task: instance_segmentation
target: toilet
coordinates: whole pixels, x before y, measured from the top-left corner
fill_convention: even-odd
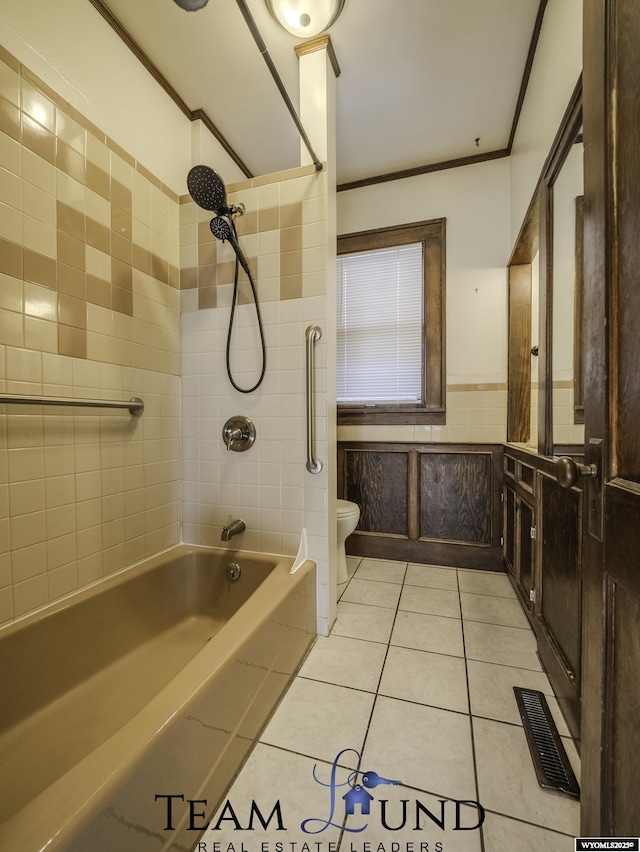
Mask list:
[[[358,523],[360,515],[360,510],[358,505],[353,502],[341,499],[337,499],[336,503],[337,525],[337,582],[338,586],[344,585],[348,580],[345,546],[345,540],[355,529]]]

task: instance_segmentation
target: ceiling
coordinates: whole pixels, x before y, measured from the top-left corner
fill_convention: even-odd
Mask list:
[[[354,0],[345,0],[344,12],[329,32],[341,73],[337,81],[337,184],[344,184],[458,159],[507,150],[519,97],[541,0]],[[200,12],[185,12],[170,0],[90,0],[107,8],[191,111],[202,109],[253,176],[299,165],[299,135],[235,0],[211,0]],[[246,0],[294,106],[299,111],[298,60],[293,48],[300,40],[281,29],[270,16],[264,0]]]

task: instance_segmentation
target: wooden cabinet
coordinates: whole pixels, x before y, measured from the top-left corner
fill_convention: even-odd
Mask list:
[[[582,513],[583,495],[582,484],[570,489],[561,488],[556,479],[553,459],[507,447],[504,455],[503,522],[503,555],[506,568],[512,575],[516,589],[528,614],[538,642],[538,651],[576,743],[580,738],[582,569],[581,564]]]
[[[516,588],[527,611],[534,611],[532,606],[535,595],[535,568],[536,510],[534,492],[535,471],[529,466],[523,464],[507,454],[505,458],[505,469],[503,498],[504,510],[503,554],[505,562],[515,581]]]

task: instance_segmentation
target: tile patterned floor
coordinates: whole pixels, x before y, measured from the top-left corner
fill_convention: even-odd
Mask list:
[[[579,829],[579,804],[539,788],[513,694],[513,685],[544,691],[578,779],[579,759],[537,656],[534,636],[506,575],[349,557],[349,580],[338,605],[338,616],[330,636],[319,638],[227,796],[231,804],[255,801],[265,817],[269,815],[276,799],[280,801],[284,830],[280,830],[274,817],[264,830],[257,821],[251,831],[240,831],[234,820],[214,818],[198,852],[244,846],[245,852],[451,852],[571,852]],[[363,788],[364,774],[374,769],[385,778],[402,782]],[[475,802],[480,802],[487,815],[480,829]],[[342,800],[356,780],[357,801]]]

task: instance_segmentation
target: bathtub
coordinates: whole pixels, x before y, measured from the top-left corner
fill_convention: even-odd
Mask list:
[[[181,545],[0,629],[0,849],[27,852],[46,849],[75,852],[146,852],[191,849],[198,838],[186,801],[207,800],[196,808],[212,814],[310,647],[315,633],[315,566],[310,560],[291,576],[291,558]],[[167,800],[155,796],[182,795],[185,800],[174,799],[172,831],[167,831]],[[240,565],[240,579],[230,579],[226,570],[231,562]]]

